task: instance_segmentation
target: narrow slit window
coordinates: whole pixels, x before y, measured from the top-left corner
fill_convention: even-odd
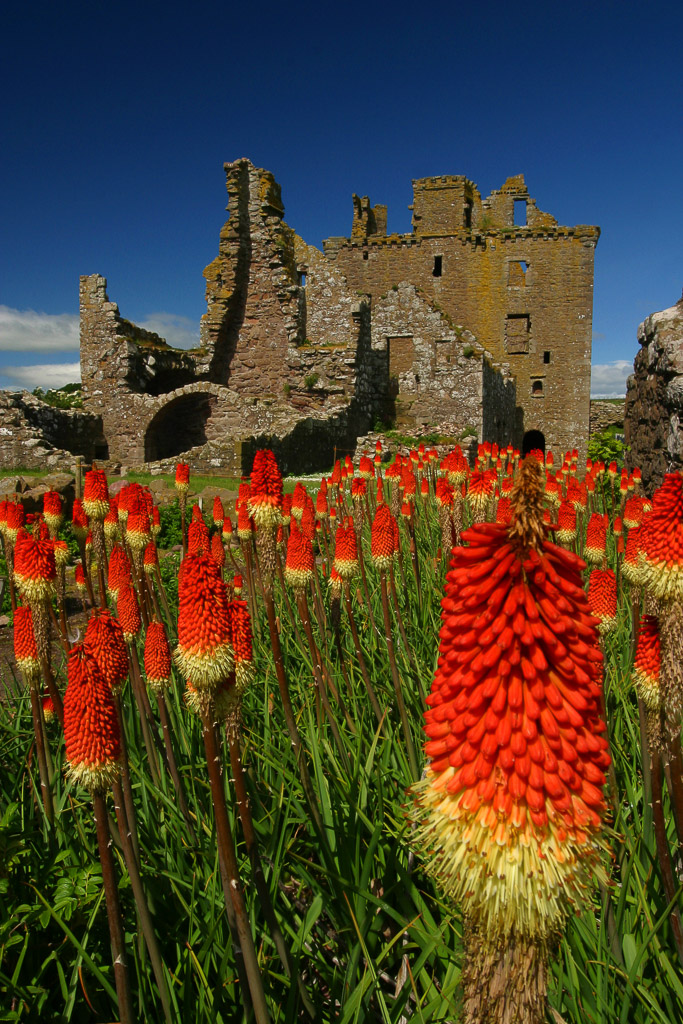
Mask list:
[[[299,284],[302,288],[306,286],[306,273],[300,271],[299,276]]]
[[[365,251],[363,253],[363,260],[366,261],[368,260],[368,253],[369,252]]]
[[[543,356],[543,361],[546,365],[550,364],[551,360],[551,355],[550,351],[544,351]]]
[[[443,259],[442,255],[438,255],[434,257],[434,267],[432,273],[434,277],[442,277],[442,271]]]
[[[527,226],[527,201],[523,199],[514,199],[514,226]]]

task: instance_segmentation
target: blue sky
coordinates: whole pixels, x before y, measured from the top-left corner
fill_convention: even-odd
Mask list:
[[[603,230],[596,254],[594,317],[594,392],[620,394],[637,349],[636,327],[649,313],[675,304],[683,287],[683,82],[680,41],[683,36],[683,7],[670,3],[423,4],[383,3],[234,5],[209,3],[7,2],[2,6],[0,214],[0,387],[51,385],[78,378],[78,275],[100,272],[124,316],[161,331],[172,344],[191,345],[205,306],[202,270],[216,255],[226,201],[222,163],[244,156],[272,171],[282,186],[286,221],[310,243],[350,232],[353,191],[389,206],[389,230],[410,230],[411,178],[445,173],[466,174],[486,194],[520,171],[539,206],[565,224],[594,223]]]

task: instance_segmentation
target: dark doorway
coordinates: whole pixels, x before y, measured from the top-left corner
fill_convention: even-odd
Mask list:
[[[530,430],[525,433],[523,438],[522,455],[525,456],[534,450],[540,450],[545,456],[545,438],[543,433],[538,430]]]
[[[203,392],[181,396],[171,401],[160,410],[150,423],[145,438],[145,461],[154,461],[173,457],[191,448],[203,445],[207,442],[206,425],[212,414],[216,401],[216,397]]]

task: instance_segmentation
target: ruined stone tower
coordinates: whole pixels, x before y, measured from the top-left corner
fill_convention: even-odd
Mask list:
[[[197,468],[248,472],[254,448],[268,443],[291,471],[329,466],[334,449],[344,452],[378,419],[393,419],[405,427],[433,424],[454,437],[474,435],[480,440],[585,451],[588,432],[592,307],[593,257],[600,230],[594,227],[561,227],[532,200],[520,175],[482,201],[476,185],[459,175],[414,181],[413,232],[387,236],[387,209],[355,195],[350,237],[327,239],[321,251],[303,242],[285,222],[280,189],[272,175],[243,159],[226,165],[229,218],[221,230],[218,256],[205,268],[207,311],[200,323],[200,346],[191,352],[174,351],[164,340],[124,320],[106,294],[106,281],[97,274],[81,278],[81,361],[85,408],[103,422],[98,451],[130,464],[170,459],[189,451]]]

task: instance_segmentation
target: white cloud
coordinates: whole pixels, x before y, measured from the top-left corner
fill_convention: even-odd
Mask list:
[[[197,347],[199,343],[199,325],[188,317],[162,312],[150,314],[144,321],[138,322],[138,326],[158,334],[167,341],[169,345],[177,348],[186,349]]]
[[[44,389],[53,388],[58,388],[68,383],[80,382],[80,362],[71,363],[50,363],[25,366],[12,366],[0,367],[0,377],[9,378],[10,384],[4,385],[8,390],[17,390],[25,388],[31,390],[38,386]]]
[[[23,311],[0,305],[0,351],[56,351],[77,350],[79,346],[79,316],[74,314],[62,314],[56,315],[37,312],[31,310]]]
[[[623,397],[626,393],[626,381],[629,375],[633,373],[633,363],[626,360],[617,360],[610,363],[592,364],[591,383],[591,397],[597,398],[616,397]]]

